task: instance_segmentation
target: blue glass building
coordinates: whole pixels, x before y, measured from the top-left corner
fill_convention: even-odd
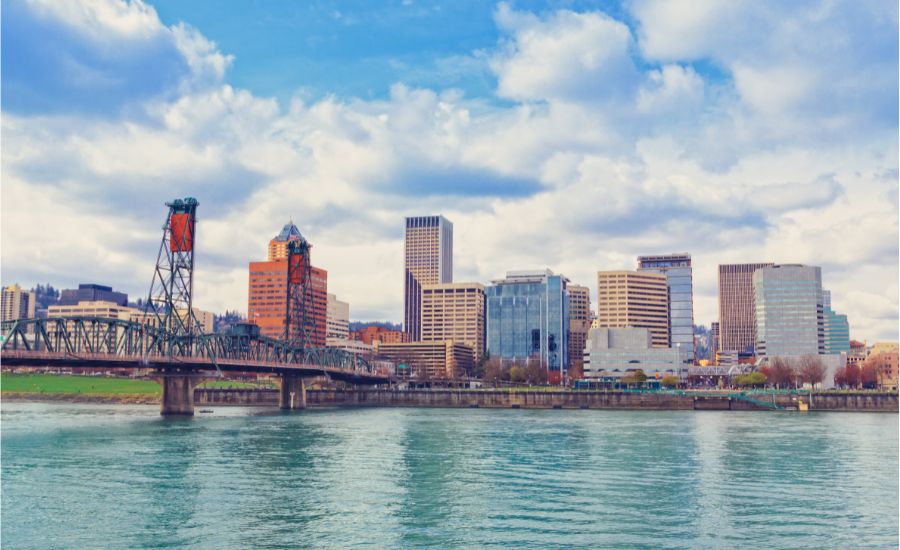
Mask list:
[[[550,383],[558,383],[563,380],[569,367],[568,350],[568,331],[569,325],[567,279],[548,270],[538,271],[509,271],[505,279],[496,280],[485,290],[487,315],[486,321],[487,349],[491,356],[506,360],[526,360],[537,357],[547,365]]]
[[[693,309],[692,266],[690,253],[677,253],[673,254],[654,256],[638,256],[638,271],[645,271],[663,273],[667,278],[669,309],[669,341],[671,347],[685,349],[689,361],[693,362],[695,353]]]

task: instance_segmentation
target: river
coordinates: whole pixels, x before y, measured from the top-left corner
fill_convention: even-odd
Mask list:
[[[7,548],[324,548],[631,547],[664,548],[761,547],[773,548],[866,547],[898,548],[898,414],[885,413],[840,413],[449,409],[325,409],[286,414],[269,409],[221,408],[186,419],[162,419],[155,406],[6,402],[2,403],[2,547]]]

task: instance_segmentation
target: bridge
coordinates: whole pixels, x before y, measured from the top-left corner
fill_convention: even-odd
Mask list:
[[[194,246],[197,200],[190,198],[167,203],[169,211],[163,226],[163,236],[147,302],[137,320],[82,316],[27,319],[4,322],[0,330],[3,338],[0,361],[4,367],[65,367],[150,369],[162,388],[161,415],[193,415],[193,388],[203,380],[230,372],[269,373],[280,380],[280,407],[290,410],[306,408],[306,380],[319,376],[352,384],[365,385],[389,383],[391,373],[376,369],[359,356],[336,348],[316,347],[310,344],[311,335],[309,257],[309,243],[289,243],[287,301],[284,333],[281,338],[266,337],[255,324],[239,323],[225,333],[205,334],[194,315],[192,305]]]

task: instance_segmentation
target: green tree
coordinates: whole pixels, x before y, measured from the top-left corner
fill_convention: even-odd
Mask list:
[[[510,381],[518,383],[527,382],[526,369],[519,365],[515,365],[510,368],[509,373],[509,377]]]
[[[677,387],[680,381],[678,377],[673,375],[667,375],[661,379],[661,384],[666,387],[671,388]]]

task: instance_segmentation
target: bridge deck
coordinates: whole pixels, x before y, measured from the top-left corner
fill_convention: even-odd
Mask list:
[[[68,354],[15,350],[3,350],[0,354],[0,362],[3,366],[50,367],[63,367],[123,368],[189,371],[215,371],[216,367],[225,372],[249,372],[283,374],[293,374],[303,376],[327,376],[335,380],[358,384],[374,384],[387,383],[391,380],[388,374],[375,372],[368,372],[312,365],[262,362],[245,359],[220,359],[215,362],[205,357],[184,358],[153,355],[143,356],[99,354]]]

